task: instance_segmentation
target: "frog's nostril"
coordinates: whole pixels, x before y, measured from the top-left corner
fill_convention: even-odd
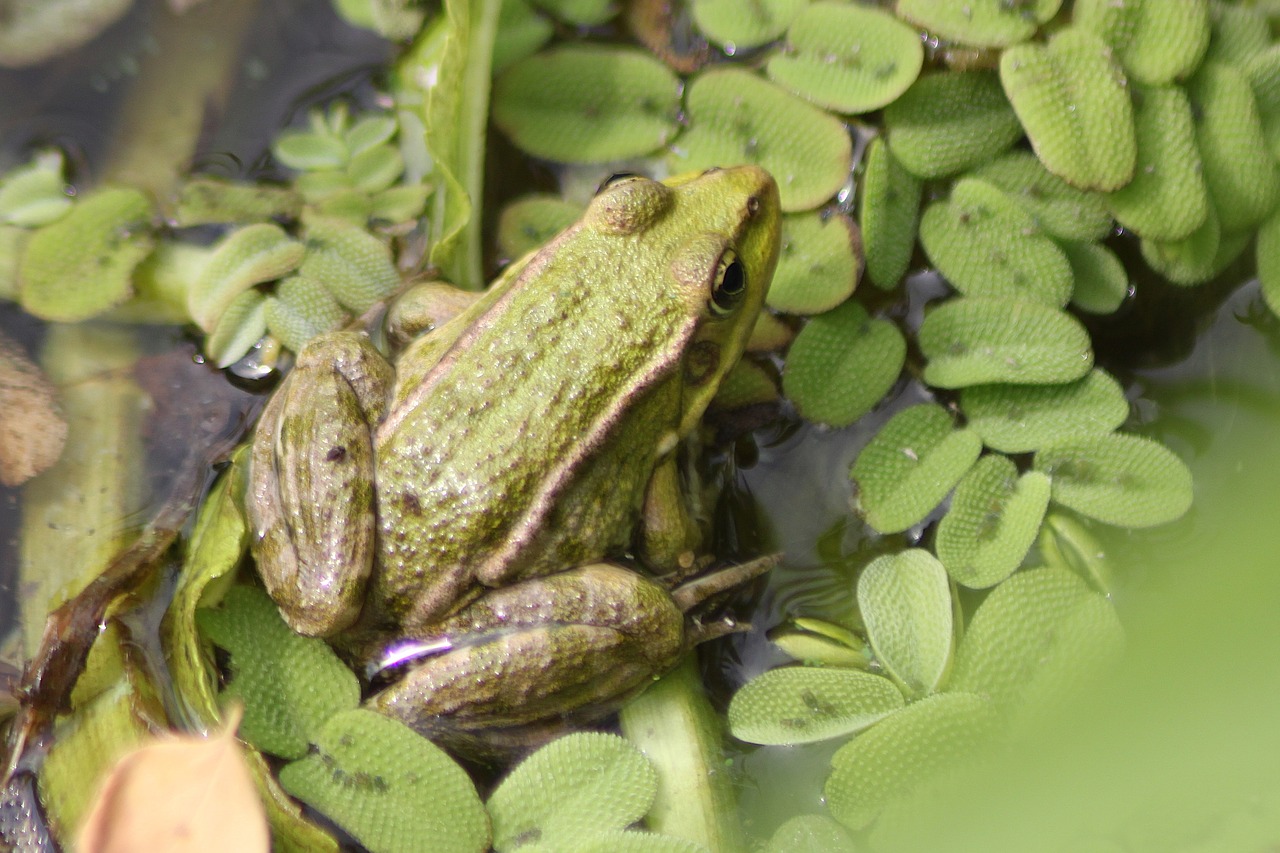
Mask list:
[[[759,211],[760,205],[760,199],[756,196],[751,196],[747,199],[746,208],[748,217],[753,217]]]

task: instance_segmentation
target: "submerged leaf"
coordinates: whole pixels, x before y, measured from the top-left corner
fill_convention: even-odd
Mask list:
[[[918,334],[920,348],[928,360],[924,373],[925,381],[939,388],[958,388],[986,383],[1049,384],[1069,382],[1083,376],[1093,365],[1093,355],[1089,335],[1080,322],[1067,313],[1041,303],[1008,299],[961,297],[935,307],[927,314]]]
[[[319,733],[314,751],[280,770],[280,782],[290,793],[333,820],[374,853],[413,853],[422,849],[423,839],[429,839],[431,849],[440,853],[481,853],[489,848],[488,816],[466,772],[440,749],[399,722],[366,710],[354,708],[331,717]]]
[[[872,319],[858,302],[852,300],[831,311],[813,318],[806,324],[790,348],[783,374],[783,392],[807,419],[835,426],[848,425],[869,411],[884,396],[897,380],[905,360],[906,342],[894,323],[880,318]]]
[[[1053,500],[1082,514],[1115,525],[1129,527],[1148,527],[1173,521],[1185,513],[1192,501],[1192,477],[1185,464],[1165,446],[1151,439],[1134,435],[1109,433],[1058,442],[1035,453],[1034,468],[1051,476]]]
[[[936,558],[925,549],[913,548],[899,553],[880,556],[865,567],[857,582],[858,611],[866,625],[868,637],[879,661],[894,680],[905,687],[908,696],[918,698],[936,691],[951,659],[953,636],[953,608],[946,571]]]
[[[834,117],[805,103],[785,90],[744,69],[722,67],[701,73],[691,81],[685,98],[689,127],[677,140],[670,158],[675,171],[690,171],[736,163],[756,163],[771,172],[778,184],[784,213],[812,209],[833,195],[848,179],[852,163],[852,142],[846,128]]]
[[[1038,156],[1047,168],[1078,187],[1112,191],[1128,183],[1134,174],[1136,145],[1131,104],[1124,76],[1105,42],[1084,28],[1072,27],[1059,31],[1047,45],[1027,44],[1007,49],[1000,58],[1000,80]]]
[[[873,283],[884,290],[894,287],[907,271],[916,240],[922,186],[921,181],[905,169],[893,154],[881,135],[871,141],[865,154],[866,169],[861,184],[860,226],[867,273]]]
[[[950,414],[937,404],[911,406],[894,415],[860,453],[849,473],[859,488],[858,503],[869,525],[883,534],[902,531],[923,520],[945,497],[977,458],[981,450],[981,440],[969,429],[957,430]]]
[[[939,558],[956,582],[970,588],[986,588],[1001,582],[1017,569],[1034,543],[1050,499],[1050,480],[1040,472],[1028,472],[1020,477],[1013,462],[1004,456],[993,454],[981,458],[958,484],[947,514],[938,525],[935,547]]]
[[[1120,384],[1103,370],[1095,368],[1082,378],[1070,383],[1027,386],[997,384],[977,385],[964,388],[960,395],[961,408],[970,426],[990,448],[1007,453],[1029,452],[1057,441],[1083,435],[1107,433],[1117,429],[1129,415],[1129,405]]]
[[[830,310],[846,300],[854,291],[859,275],[859,242],[857,228],[849,218],[837,212],[826,217],[815,212],[783,216],[778,265],[767,294],[767,305],[780,312],[802,314],[815,314]]]
[[[907,170],[924,179],[943,177],[960,172],[991,159],[1011,146],[1024,133],[995,73],[986,71],[956,72],[924,75],[883,112],[889,148]]]
[[[976,178],[961,178],[953,187],[950,200],[932,203],[925,211],[920,223],[920,241],[930,260],[956,289],[970,296],[1007,298],[1040,302],[1057,308],[1065,305],[1070,297],[1072,282],[1070,264],[1058,245],[1041,231],[1032,216],[1009,195],[994,185]]]
[[[872,7],[824,1],[806,7],[789,27],[786,47],[767,62],[767,74],[776,82],[819,105],[841,113],[860,114],[882,108],[899,97],[917,77],[923,63],[923,47],[917,33],[886,12]]]
[[[650,761],[625,739],[611,734],[583,731],[560,738],[539,749],[514,768],[491,794],[487,805],[493,824],[493,846],[500,851],[518,850],[523,839],[537,839],[550,844],[570,845],[571,841],[599,831],[624,828],[640,820],[648,812],[657,794],[657,776]]]
[[[594,163],[645,155],[663,146],[676,133],[679,107],[679,80],[662,63],[639,49],[593,46],[567,46],[548,50],[513,64],[494,83],[492,114],[494,122],[522,149],[539,157],[565,162]]]
[[[577,220],[582,214],[583,207],[553,194],[529,194],[506,205],[499,216],[497,241],[500,253],[507,259],[515,260],[542,246],[562,230]]]
[[[730,731],[736,738],[750,743],[787,745],[814,742],[857,732],[879,721],[904,706],[903,694],[892,682],[881,676],[850,669],[803,666],[792,666],[772,670],[750,680],[733,696],[728,713]]]
[[[854,830],[866,828],[887,805],[910,794],[914,789],[968,757],[993,731],[996,720],[993,704],[983,697],[972,693],[948,692],[930,696],[908,706],[846,744],[832,758],[832,772],[823,790],[829,810],[844,825]]]

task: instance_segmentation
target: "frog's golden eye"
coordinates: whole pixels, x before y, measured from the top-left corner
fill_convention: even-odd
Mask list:
[[[597,188],[596,193],[598,194],[616,185],[644,179],[641,175],[631,172],[621,172],[612,174],[607,178],[601,182]]]
[[[721,256],[718,262],[716,274],[712,286],[710,305],[713,314],[720,316],[730,313],[738,305],[746,291],[746,271],[733,249],[727,249]]]

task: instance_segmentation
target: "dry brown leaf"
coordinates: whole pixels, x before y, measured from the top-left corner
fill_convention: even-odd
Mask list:
[[[19,485],[49,467],[58,459],[67,435],[67,427],[58,410],[55,390],[36,365],[29,360],[17,344],[0,334],[0,483],[10,486]]]
[[[106,778],[82,828],[77,847],[82,853],[125,853],[131,851],[210,853],[233,850],[254,853],[269,851],[269,835],[263,808],[234,732],[241,712],[237,709],[228,712],[225,729],[208,737],[174,735],[161,738],[122,757]]]

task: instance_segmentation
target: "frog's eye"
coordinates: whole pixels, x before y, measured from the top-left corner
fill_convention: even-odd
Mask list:
[[[713,314],[721,316],[729,313],[738,305],[746,291],[746,272],[733,249],[728,249],[720,257],[712,287],[710,306]]]
[[[596,191],[598,194],[617,185],[643,179],[642,176],[632,172],[620,172],[611,174],[608,178],[601,182]]]

